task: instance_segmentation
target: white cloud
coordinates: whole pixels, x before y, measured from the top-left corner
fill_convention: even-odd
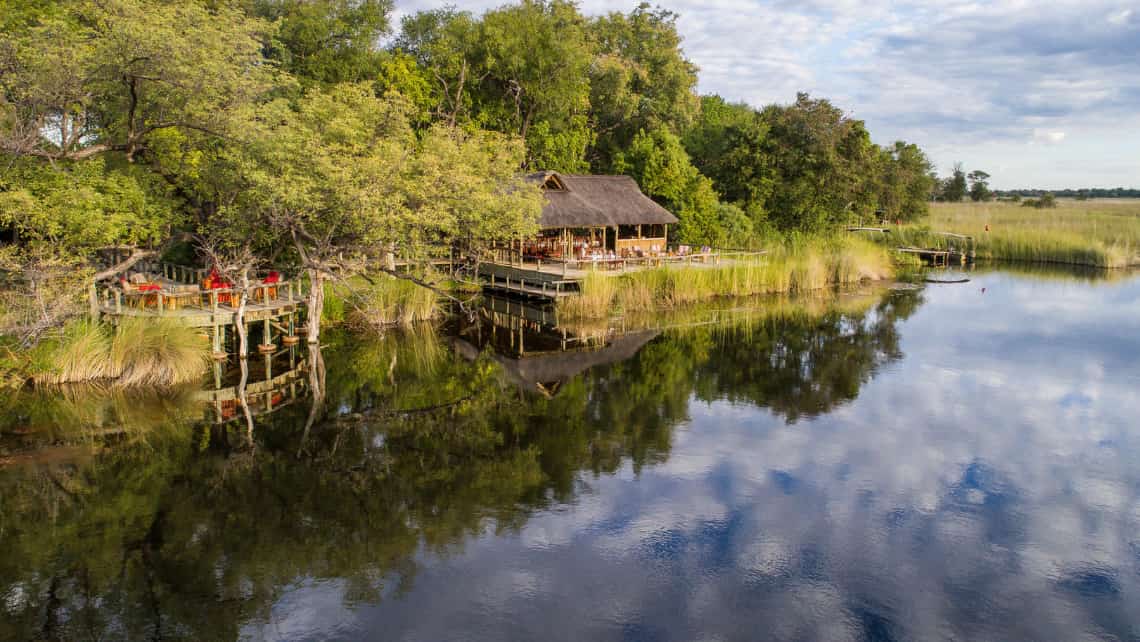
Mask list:
[[[1066,136],[1065,132],[1061,131],[1048,131],[1035,128],[1032,133],[1033,140],[1046,143],[1054,144],[1062,142]]]
[[[960,159],[970,168],[1004,168],[992,178],[995,188],[1034,185],[1043,187],[1140,185],[1140,155],[1133,153],[1140,143],[1140,78],[1135,65],[1140,56],[1140,20],[1131,0],[1066,0],[1044,3],[1025,0],[917,2],[814,0],[808,2],[747,0],[672,0],[659,3],[680,15],[678,23],[687,55],[701,67],[700,90],[758,104],[791,102],[799,90],[834,99],[848,112],[866,120],[874,138],[883,144],[902,137],[926,147],[943,168]],[[580,7],[588,14],[635,8],[636,1],[582,0]],[[1080,130],[1082,147],[1028,150],[1033,143],[1060,142],[1057,135]],[[428,0],[397,1],[397,11],[404,13],[442,5]],[[504,0],[459,2],[459,8],[479,12],[503,4]]]

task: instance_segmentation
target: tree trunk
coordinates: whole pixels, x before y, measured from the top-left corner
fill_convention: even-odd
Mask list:
[[[323,308],[324,295],[323,280],[323,273],[317,269],[309,269],[310,283],[310,289],[307,306],[308,326],[307,343],[314,344],[319,343],[320,324]]]
[[[248,274],[243,274],[242,279],[241,290],[237,293],[238,299],[238,303],[234,317],[235,329],[239,342],[239,359],[244,360],[248,357],[248,333],[244,321],[248,295]]]

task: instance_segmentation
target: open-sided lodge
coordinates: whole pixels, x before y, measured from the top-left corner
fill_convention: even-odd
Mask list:
[[[619,175],[573,175],[547,171],[533,174],[527,178],[542,185],[546,200],[539,223],[540,231],[536,238],[521,241],[521,253],[528,258],[571,260],[579,261],[601,256],[628,258],[658,256],[666,253],[669,225],[679,222],[675,216],[645,195],[632,177]]]

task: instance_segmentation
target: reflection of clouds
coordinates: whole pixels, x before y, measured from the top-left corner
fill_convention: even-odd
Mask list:
[[[984,274],[974,281],[999,296],[978,297],[977,288],[931,288],[927,304],[902,325],[904,359],[883,370],[861,389],[858,399],[828,414],[789,425],[768,411],[723,402],[690,404],[688,426],[676,430],[669,459],[634,476],[628,464],[615,476],[585,477],[588,488],[574,503],[534,515],[517,535],[479,537],[453,559],[426,558],[411,594],[358,611],[359,625],[405,639],[449,639],[462,630],[482,639],[859,639],[867,637],[933,639],[1081,639],[1134,635],[1140,624],[1140,445],[1132,427],[1140,413],[1135,366],[1139,282],[1073,288]],[[1073,296],[1086,306],[1084,315],[1072,312]]]

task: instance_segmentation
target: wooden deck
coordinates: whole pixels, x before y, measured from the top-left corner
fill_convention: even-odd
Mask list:
[[[591,259],[566,261],[523,257],[501,262],[485,262],[479,265],[479,276],[483,280],[485,289],[495,292],[517,296],[524,298],[551,302],[579,293],[579,283],[589,275],[593,274],[610,277],[666,266],[699,269],[713,268],[726,262],[761,257],[766,251],[749,252],[716,252],[696,253],[683,256],[670,256],[635,258]]]
[[[193,328],[202,328],[211,339],[216,358],[224,358],[226,345],[233,344],[237,308],[235,301],[241,292],[231,288],[203,289],[198,285],[207,272],[203,270],[157,263],[140,266],[134,272],[147,275],[146,292],[131,284],[92,284],[90,294],[91,313],[115,325],[126,319],[175,319]],[[250,288],[243,319],[247,329],[259,327],[262,343],[255,348],[262,351],[272,351],[278,337],[282,337],[285,344],[295,343],[306,296],[304,283],[287,281],[265,282],[259,279]]]

